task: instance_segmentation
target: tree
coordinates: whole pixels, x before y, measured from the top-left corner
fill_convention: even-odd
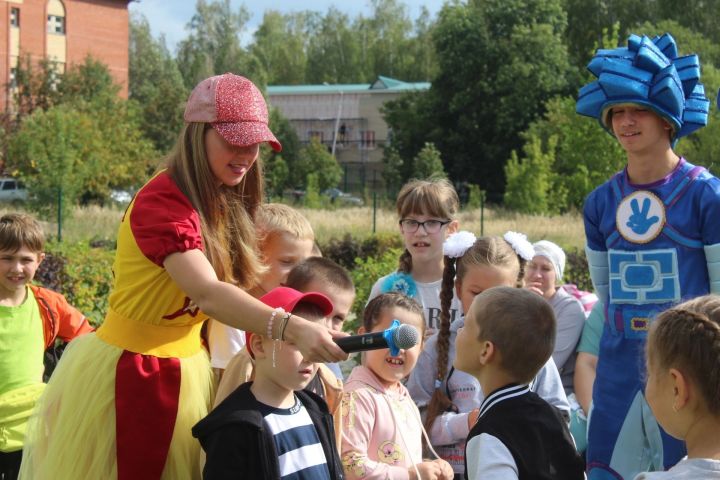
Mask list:
[[[270,196],[274,196],[282,198],[285,187],[289,176],[289,172],[287,164],[280,155],[272,155],[264,164],[264,177],[267,191]]]
[[[356,83],[364,81],[370,81],[370,75],[363,69],[360,34],[364,36],[365,32],[359,32],[353,28],[348,16],[332,6],[320,20],[315,34],[308,40],[307,60],[308,58],[306,82],[311,84],[334,83]]]
[[[250,48],[251,54],[255,56],[266,73],[268,85],[293,85],[305,83],[308,59],[306,54],[309,40],[315,33],[314,28],[318,21],[320,15],[309,11],[285,14],[272,10],[266,10],[261,23],[254,35],[254,41]]]
[[[552,185],[551,177],[552,173],[551,169],[554,162],[554,148],[557,141],[556,137],[551,137],[547,153],[543,151],[540,140],[536,138],[524,146],[525,159],[521,161],[514,150],[505,168],[505,172],[507,180],[507,184],[504,196],[504,205],[513,210],[529,214],[550,213],[550,203],[549,196]]]
[[[429,109],[422,113],[428,138],[435,143],[448,163],[450,176],[479,184],[488,194],[489,200],[500,200],[504,184],[504,165],[513,150],[519,149],[523,143],[520,134],[543,110],[544,105],[552,96],[568,91],[566,78],[570,68],[562,39],[567,20],[560,0],[478,0],[467,3],[448,3],[442,8],[434,35],[440,74],[433,80],[430,92]]]
[[[383,164],[382,177],[386,187],[386,192],[390,198],[394,198],[400,189],[404,181],[401,170],[403,165],[403,161],[399,154],[392,146],[389,146],[384,149],[383,158]]]
[[[317,175],[317,186],[320,192],[332,187],[337,186],[342,176],[342,169],[335,158],[329,153],[324,145],[314,138],[308,145],[301,149],[295,171],[292,173],[296,179],[302,179],[303,184],[307,181],[308,175],[313,174]]]
[[[114,83],[107,66],[88,56],[82,64],[71,66],[63,76],[46,69],[30,70],[25,80],[30,86],[53,83],[52,93],[44,96],[41,103],[30,95],[26,96],[28,104],[34,106],[32,114],[23,116],[18,124],[16,134],[10,136],[6,166],[17,173],[30,186],[30,193],[36,201],[30,203],[45,214],[48,207],[43,205],[47,195],[53,196],[57,190],[48,189],[48,185],[62,185],[67,205],[73,205],[76,200],[103,202],[108,199],[111,188],[137,188],[154,167],[153,163],[157,154],[140,127],[140,115],[136,104],[117,98],[119,86]],[[51,164],[62,156],[60,177],[56,179],[40,178],[54,175]],[[65,121],[72,127],[57,128]],[[45,158],[48,163],[43,167],[39,158]],[[50,151],[54,145],[57,144],[57,151]],[[33,186],[43,191],[33,192]],[[78,160],[82,165],[75,165]]]
[[[447,176],[444,169],[440,153],[433,143],[426,143],[422,149],[418,154],[413,161],[413,177],[421,179],[432,178],[446,178]]]
[[[291,172],[295,171],[299,160],[299,155],[301,148],[300,142],[297,133],[287,118],[283,116],[279,109],[270,106],[269,113],[269,126],[271,130],[282,145],[282,157],[288,168]],[[287,182],[296,181],[296,185],[285,184],[284,187],[290,187],[300,185],[304,183],[304,177],[292,176],[288,176]],[[280,154],[270,150],[269,156],[272,157]]]
[[[130,21],[129,70],[129,98],[137,102],[141,110],[141,127],[146,137],[152,141],[156,150],[163,153],[168,152],[174,144],[183,124],[183,108],[188,92],[176,63],[166,46],[163,38],[156,40],[152,37],[147,19],[140,15],[132,15]]]
[[[400,178],[400,183],[403,183],[413,176],[413,160],[424,146],[426,139],[434,137],[439,129],[437,124],[431,124],[428,118],[430,110],[431,95],[427,92],[409,92],[396,99],[384,103],[381,110],[383,117],[392,133],[392,137],[390,145],[393,151],[397,153],[401,161],[398,167]]]
[[[83,185],[90,175],[87,161],[100,147],[91,115],[77,111],[68,105],[53,107],[46,111],[38,110],[25,120],[16,134],[11,138],[9,146],[8,167],[27,184],[29,192],[29,206],[46,218],[51,218],[57,214],[58,194],[62,188],[64,215],[69,215],[72,205],[76,204],[83,190]]]
[[[196,11],[186,28],[191,34],[179,44],[177,58],[178,66],[187,88],[191,89],[202,80],[210,76],[230,72],[241,74],[259,85],[265,85],[264,73],[258,61],[241,46],[240,38],[250,17],[248,10],[242,5],[237,11],[233,11],[229,0],[197,0]]]

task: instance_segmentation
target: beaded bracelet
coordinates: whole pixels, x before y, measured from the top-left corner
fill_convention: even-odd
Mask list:
[[[292,315],[292,313],[285,313],[281,321],[280,336],[280,340],[284,342],[284,336],[285,330],[289,322],[289,320]]]
[[[270,316],[270,318],[267,325],[267,338],[272,339],[274,339],[272,335],[273,325],[275,318],[279,313],[281,314],[285,314],[285,310],[283,308],[279,307],[273,310]]]

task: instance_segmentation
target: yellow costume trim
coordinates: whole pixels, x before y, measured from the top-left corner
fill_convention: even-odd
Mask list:
[[[165,358],[170,357],[184,358],[194,355],[202,348],[200,331],[202,326],[202,322],[189,325],[168,326],[155,325],[133,321],[124,317],[110,308],[102,325],[97,331],[97,336],[107,343],[132,352]]]

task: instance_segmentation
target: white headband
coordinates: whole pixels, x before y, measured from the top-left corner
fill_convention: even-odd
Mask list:
[[[476,239],[475,235],[468,231],[459,231],[448,236],[443,245],[443,254],[451,258],[458,258],[464,255],[465,252],[475,243]]]
[[[535,253],[533,246],[527,239],[526,235],[522,233],[512,231],[508,231],[503,236],[504,240],[509,243],[518,256],[527,261],[531,261]]]

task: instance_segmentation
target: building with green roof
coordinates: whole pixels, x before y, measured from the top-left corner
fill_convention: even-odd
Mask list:
[[[268,101],[288,119],[296,131],[301,143],[306,144],[315,138],[327,146],[329,151],[334,153],[345,172],[341,188],[347,191],[360,191],[367,185],[375,188],[381,181],[383,149],[390,139],[390,133],[380,111],[385,102],[396,99],[408,92],[429,90],[430,82],[410,83],[386,77],[379,76],[372,84],[357,84],[274,86],[267,86]]]

